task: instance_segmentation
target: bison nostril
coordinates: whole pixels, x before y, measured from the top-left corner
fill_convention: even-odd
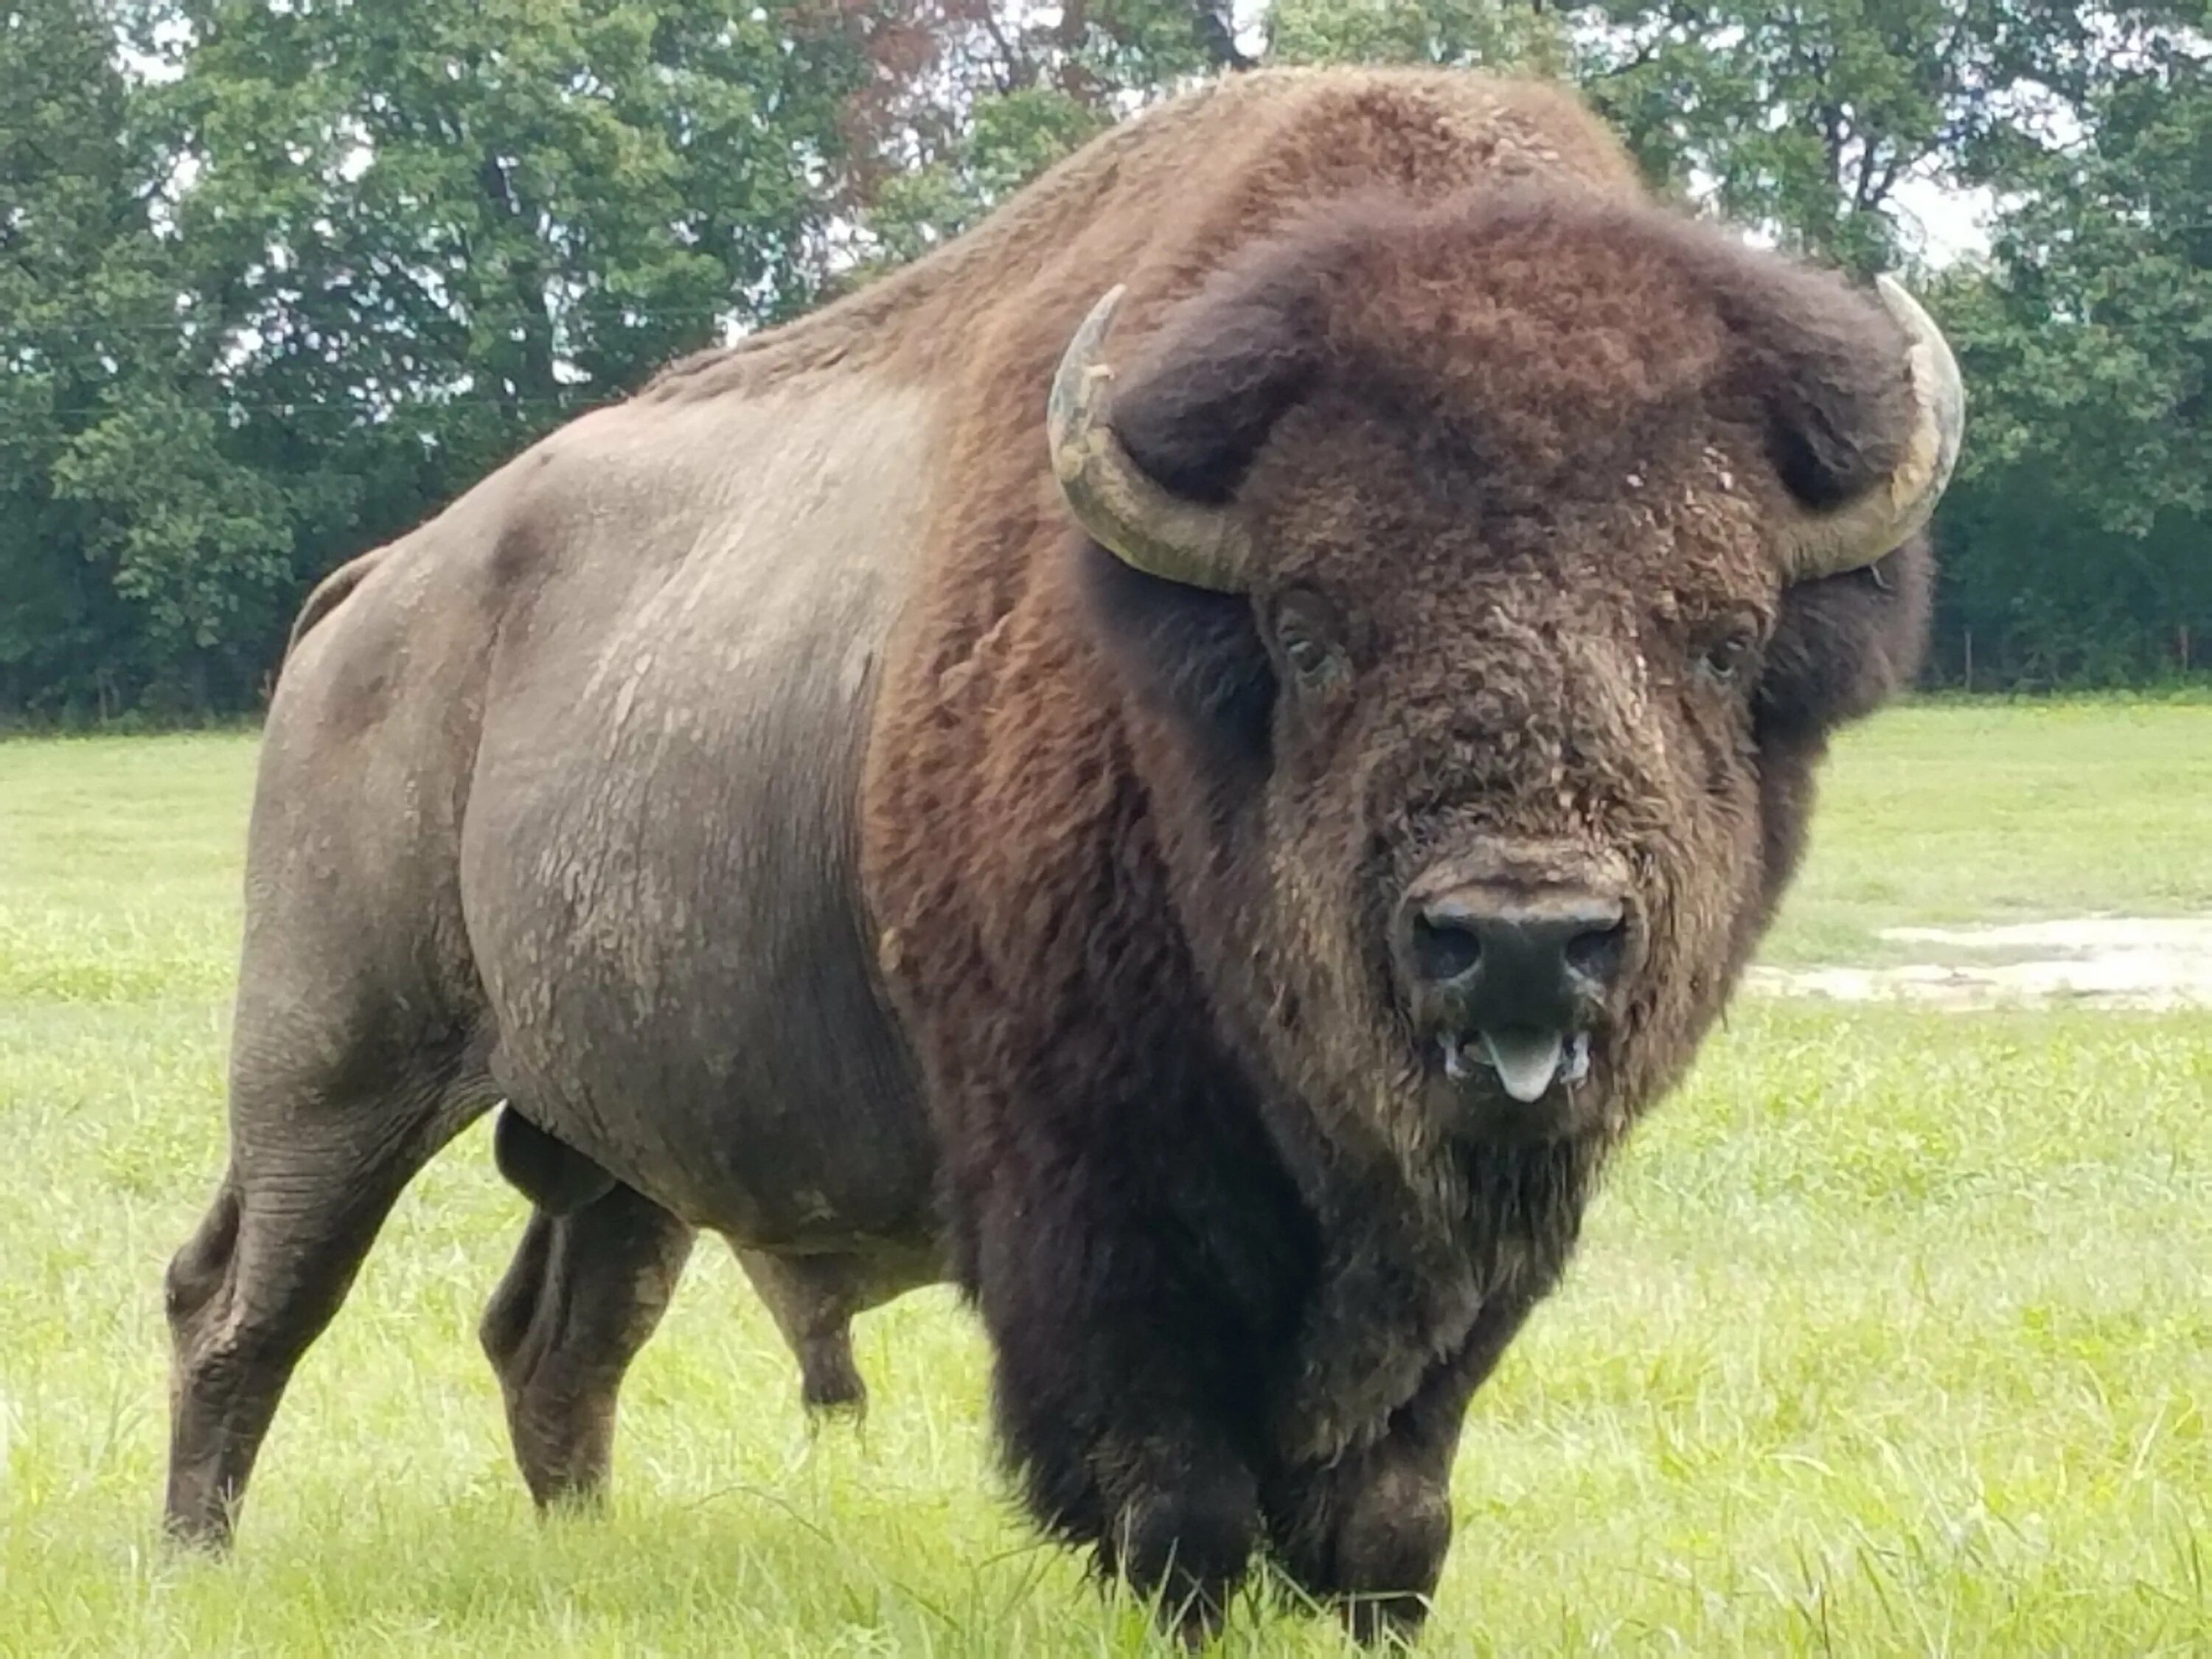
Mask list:
[[[1398,939],[1399,965],[1425,1016],[1463,1031],[1503,1025],[1566,1030],[1591,999],[1603,995],[1625,969],[1631,945],[1625,901],[1616,896],[1567,884],[1465,882],[1441,892],[1416,892],[1403,906]]]
[[[1446,984],[1469,974],[1480,963],[1482,951],[1480,940],[1474,931],[1456,922],[1424,915],[1414,918],[1412,929],[1412,956],[1414,969],[1424,980]]]
[[[1618,922],[1609,927],[1584,932],[1569,941],[1565,951],[1567,963],[1572,970],[1598,985],[1609,984],[1620,971],[1626,954],[1628,932],[1625,922]]]

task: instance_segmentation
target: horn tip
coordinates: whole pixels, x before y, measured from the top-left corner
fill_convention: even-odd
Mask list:
[[[1106,290],[1093,305],[1085,320],[1080,331],[1095,339],[1103,336],[1110,324],[1127,293],[1127,283],[1117,283]]]

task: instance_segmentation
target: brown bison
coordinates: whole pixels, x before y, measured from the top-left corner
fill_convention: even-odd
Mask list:
[[[1798,857],[1823,741],[1909,674],[1924,630],[1927,518],[1957,453],[1962,398],[1950,353],[1900,291],[1867,295],[1646,203],[1615,143],[1565,94],[1455,72],[1257,73],[1159,109],[1097,140],[963,240],[799,324],[673,367],[636,398],[556,431],[419,531],[342,570],[308,601],[270,713],[253,815],[226,1176],[167,1281],[175,1349],[168,1522],[187,1538],[222,1539],[289,1371],[335,1310],[395,1196],[451,1136],[501,1101],[497,1158],[537,1207],[483,1324],[524,1476],[541,1502],[601,1486],[620,1378],[665,1307],[698,1229],[731,1240],[793,1344],[812,1404],[858,1401],[846,1327],[855,1310],[949,1273],[978,1307],[994,1344],[997,1427],[1036,1519],[1202,1628],[1259,1551],[1367,1630],[1419,1618],[1448,1546],[1448,1474],[1466,1401],[1560,1272],[1599,1166],[1717,1017]]]

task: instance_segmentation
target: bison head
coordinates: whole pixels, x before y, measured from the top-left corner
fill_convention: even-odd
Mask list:
[[[1109,366],[1109,294],[1067,345],[1048,416],[1055,473],[1086,538],[1090,611],[1126,690],[1133,754],[1216,1023],[1270,1085],[1399,1146],[1613,1133],[1679,1073],[1739,972],[1796,857],[1810,767],[1827,728],[1873,706],[1911,665],[1924,620],[1923,526],[1957,455],[1963,403],[1955,363],[1931,321],[1893,283],[1875,296],[1647,208],[1494,195],[1421,211],[1389,204],[1346,210],[1263,246],[1162,314],[1119,369]]]

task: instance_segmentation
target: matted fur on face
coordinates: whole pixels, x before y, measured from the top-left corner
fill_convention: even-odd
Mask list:
[[[1178,495],[1234,508],[1259,551],[1250,592],[1209,594],[1117,568],[1094,572],[1109,635],[1160,720],[1146,756],[1203,971],[1253,1064],[1327,1120],[1340,1145],[1416,1163],[1453,1141],[1608,1140],[1677,1077],[1725,1000],[1778,881],[1761,760],[1766,659],[1806,653],[1771,543],[1788,509],[1848,500],[1894,465],[1910,416],[1898,333],[1879,310],[1840,283],[1638,207],[1489,194],[1443,210],[1341,209],[1223,272],[1133,355],[1114,415],[1118,435],[1146,473]],[[1461,991],[1526,941],[1566,988],[1539,1011],[1513,988]]]

